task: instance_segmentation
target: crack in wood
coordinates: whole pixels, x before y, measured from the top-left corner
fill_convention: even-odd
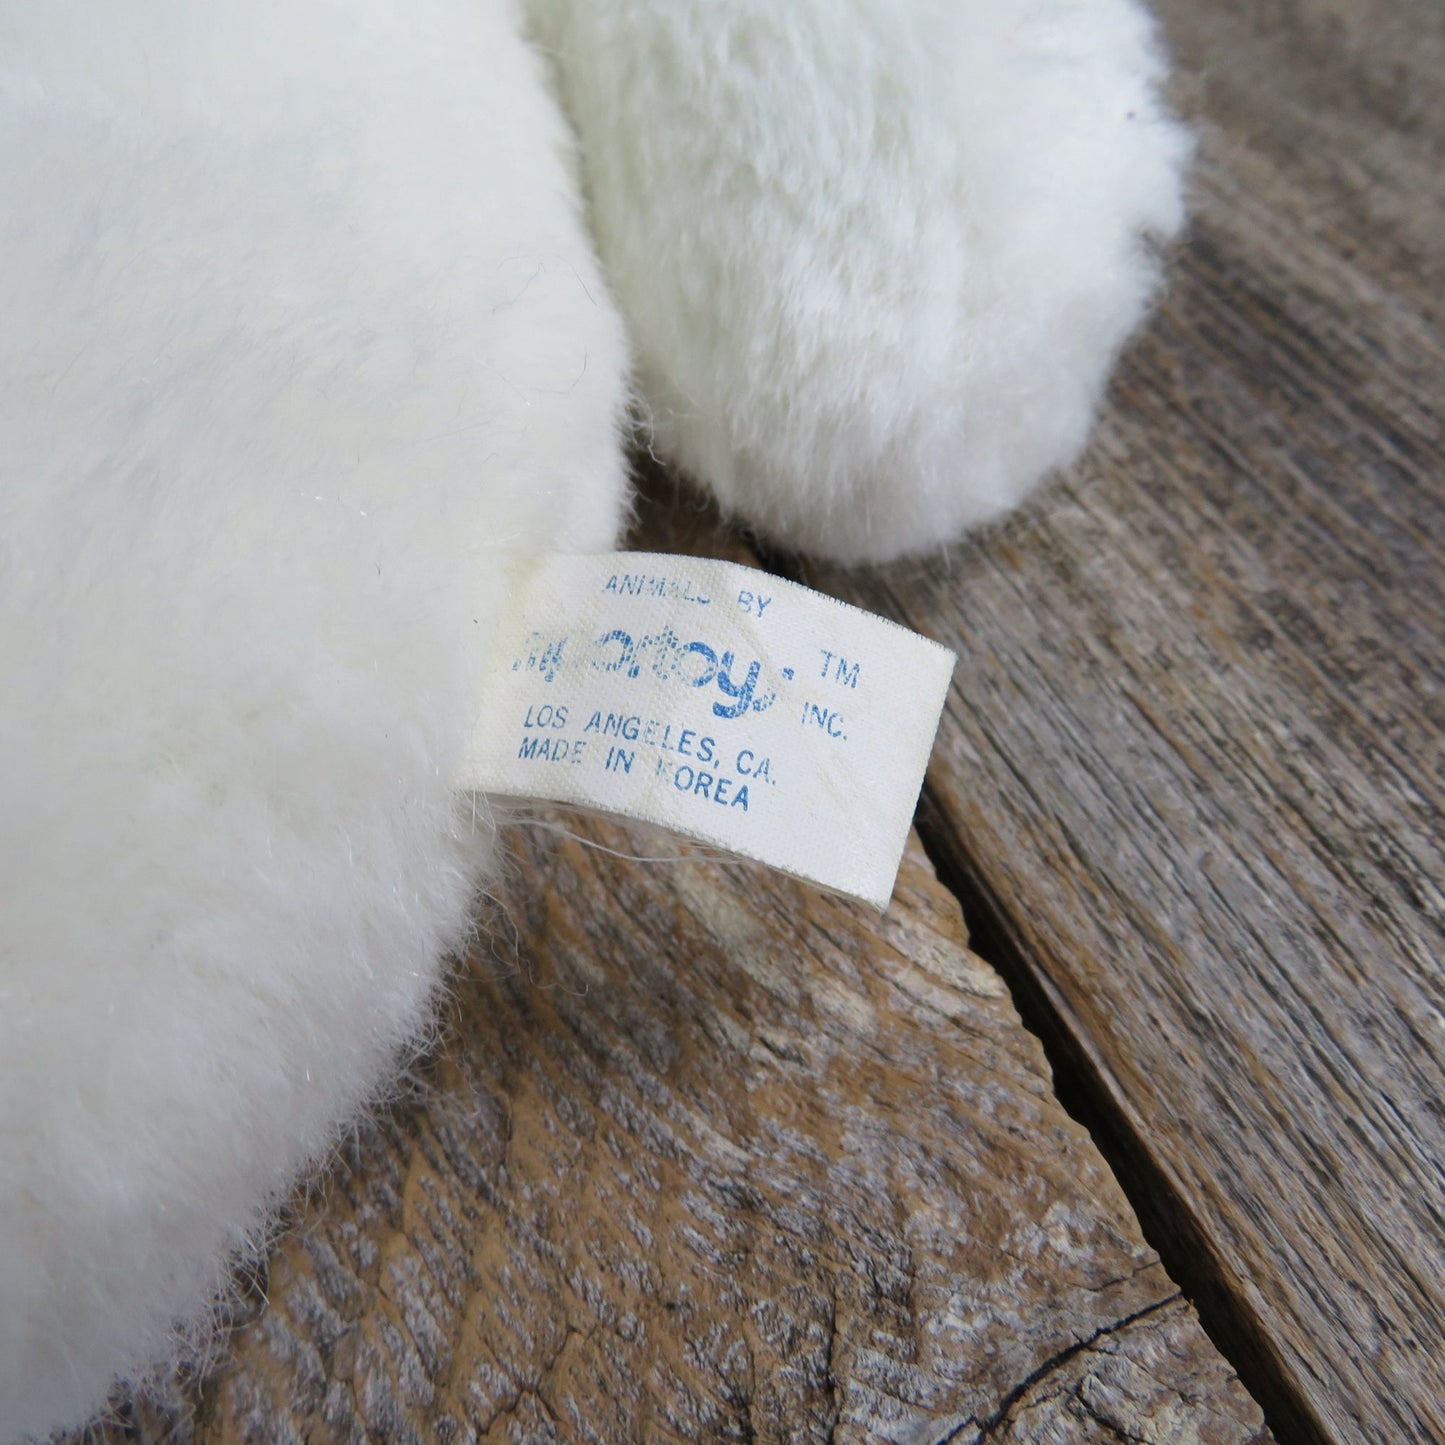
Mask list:
[[[1328,1434],[1308,1401],[1301,1398],[1278,1363],[1276,1351],[1260,1322],[1228,1287],[1215,1265],[1208,1236],[1133,1128],[1036,966],[1025,960],[1001,910],[963,854],[961,841],[941,821],[941,809],[929,783],[925,783],[915,827],[940,880],[959,901],[971,927],[971,946],[1002,976],[1025,1027],[1038,1039],[1049,1061],[1056,1097],[1075,1120],[1088,1130],[1137,1214],[1145,1236],[1187,1302],[1196,1310],[1206,1333],[1263,1408],[1269,1434],[1305,1445],[1330,1445]]]
[[[948,1432],[928,1445],[982,1445],[1003,1427],[1020,1401],[1045,1380],[1082,1354],[1090,1350],[1102,1339],[1118,1334],[1144,1319],[1181,1300],[1181,1292],[1176,1290],[1116,1320],[1101,1326],[1086,1336],[1057,1351],[1006,1392],[995,1409],[982,1418],[973,1416],[950,1427]],[[971,1429],[976,1433],[965,1439],[964,1431]]]

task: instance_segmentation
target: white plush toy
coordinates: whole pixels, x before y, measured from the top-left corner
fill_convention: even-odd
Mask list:
[[[1114,354],[1143,311],[1156,273],[1149,242],[1178,228],[1185,137],[1162,112],[1151,23],[1131,0],[389,0],[0,0],[0,1440],[86,1421],[117,1377],[140,1378],[205,1318],[233,1258],[425,1032],[444,962],[495,853],[491,829],[453,787],[476,708],[477,628],[500,604],[499,547],[599,550],[615,544],[626,509],[624,442],[639,419],[657,448],[777,541],[852,560],[936,545],[1005,509],[1079,448]]]

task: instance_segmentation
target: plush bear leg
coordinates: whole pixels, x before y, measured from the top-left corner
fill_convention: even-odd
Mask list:
[[[1179,227],[1186,137],[1160,108],[1160,64],[1149,19],[1135,0],[529,0],[533,29],[553,57],[565,102],[579,131],[598,249],[634,336],[646,413],[657,447],[710,486],[722,502],[786,543],[847,559],[880,558],[938,543],[1003,511],[1081,446],[1114,355],[1143,312],[1157,272],[1150,243]]]
[[[112,1376],[140,1373],[171,1354],[175,1328],[203,1321],[230,1259],[425,1033],[444,951],[460,939],[492,846],[490,821],[453,792],[500,580],[491,549],[510,544],[597,549],[613,543],[622,510],[623,335],[579,218],[566,126],[504,0],[148,0],[68,5],[0,4],[0,833],[0,1440],[80,1422],[103,1404]]]

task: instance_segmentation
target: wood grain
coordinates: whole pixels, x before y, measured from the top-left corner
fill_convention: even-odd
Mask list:
[[[1445,865],[1441,821],[1445,792],[1445,501],[1442,497],[1445,259],[1445,9],[1426,3],[1171,4],[1163,7],[1202,130],[1194,225],[1157,321],[1126,359],[1098,440],[1085,460],[1016,521],[941,560],[870,575],[819,574],[831,589],[946,640],[963,654],[930,784],[928,841],[1018,974],[1061,1062],[1096,1111],[1158,1242],[1284,1434],[1316,1440],[1397,1442],[1445,1440]]]
[[[512,941],[501,957],[478,948],[455,983],[442,1046],[414,1098],[362,1130],[272,1255],[263,1293],[209,1378],[171,1402],[132,1408],[110,1435],[209,1442],[666,1441],[1012,1442],[1153,1440],[1220,1445],[1267,1440],[1260,1416],[1139,1234],[1126,1202],[1088,1137],[1053,1100],[1041,1048],[1021,1027],[999,976],[969,951],[960,913],[913,842],[893,910],[884,918],[753,867],[706,858],[643,866],[583,844],[626,850],[636,840],[613,825],[553,817],[524,830],[492,931]]]
[[[743,863],[725,862],[672,839],[547,811],[509,834],[517,854],[456,978],[438,1047],[409,1096],[359,1131],[279,1242],[208,1373],[172,1380],[150,1400],[120,1404],[108,1438],[155,1442],[418,1442],[891,1441],[901,1445],[1151,1441],[1198,1445],[1265,1445],[1261,1414],[1160,1265],[1093,1142],[1056,1102],[1040,1044],[1023,1029],[1000,976],[970,950],[962,916],[913,836],[887,916]],[[668,477],[648,468],[634,545],[748,560],[746,547]]]
[[[1095,1145],[1052,1096],[1048,1066],[995,971],[971,952],[961,914],[913,837],[886,917],[763,870],[573,815],[545,814],[511,834],[517,854],[455,984],[438,1049],[408,1097],[360,1130],[282,1238],[209,1374],[173,1380],[152,1400],[120,1406],[110,1437],[152,1442],[416,1442],[891,1441],[901,1445],[1155,1441],[1194,1445],[1265,1445],[1264,1420],[1156,1259]],[[749,552],[655,469],[645,478],[636,545],[747,561]],[[631,861],[637,850],[682,861]]]

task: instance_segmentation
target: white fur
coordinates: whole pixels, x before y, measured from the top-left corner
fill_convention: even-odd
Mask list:
[[[565,101],[580,132],[599,252],[630,324],[658,448],[708,483],[723,502],[790,544],[848,559],[877,558],[935,545],[1013,505],[1042,474],[1070,459],[1083,443],[1111,361],[1144,309],[1156,275],[1145,236],[1169,236],[1181,222],[1180,175],[1188,140],[1162,113],[1151,25],[1136,0],[572,0],[529,0],[534,29],[554,55]]]
[[[613,543],[624,495],[617,431],[625,360],[621,328],[577,219],[567,133],[509,5],[495,0],[133,0],[117,5],[7,0],[0,8],[0,1164],[0,1439],[82,1420],[102,1404],[113,1374],[138,1372],[170,1353],[173,1324],[198,1320],[236,1250],[423,1033],[443,951],[459,938],[492,835],[450,788],[472,711],[472,675],[499,585],[487,549],[511,542],[593,549]]]
[[[497,546],[606,547],[621,520],[625,341],[581,227],[568,138],[510,0],[0,0],[0,1440],[85,1419],[113,1379],[166,1360],[177,1328],[201,1322],[235,1252],[425,1033],[441,955],[460,938],[493,833],[452,790],[501,579],[488,558]],[[1127,0],[535,0],[530,11],[584,137],[593,219],[634,332],[658,443],[779,537],[850,558],[928,545],[1000,510],[1080,444],[1111,356],[1140,313],[1154,276],[1143,237],[1178,225],[1182,136],[1160,113],[1148,23]]]

